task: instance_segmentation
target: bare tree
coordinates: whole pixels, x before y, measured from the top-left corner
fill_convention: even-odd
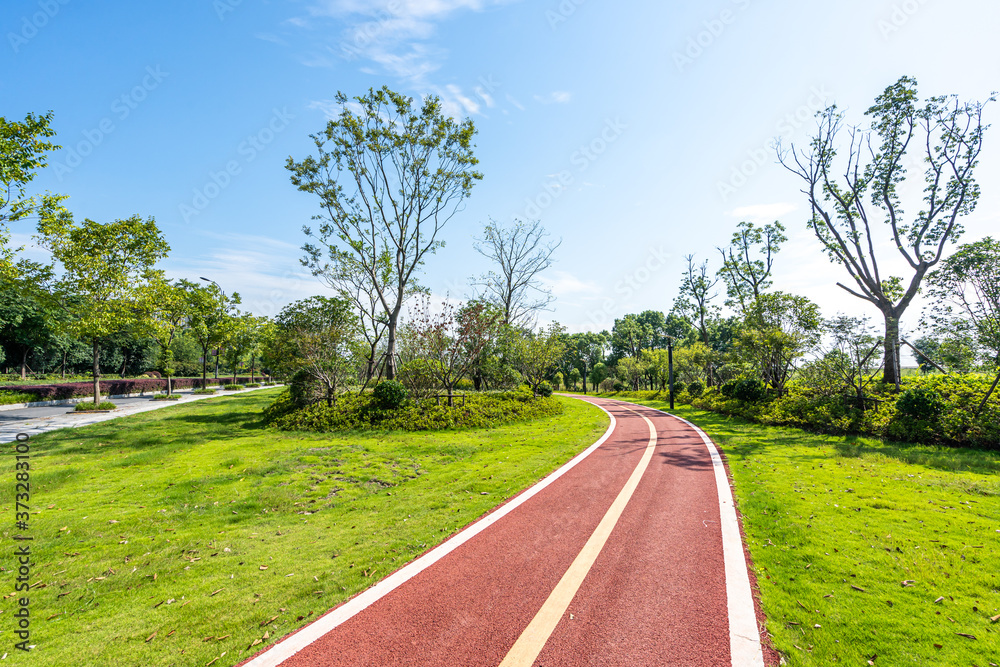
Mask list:
[[[475,181],[483,176],[473,168],[478,162],[473,153],[474,124],[468,119],[458,123],[443,113],[439,97],[427,96],[419,108],[414,108],[413,100],[384,87],[348,102],[347,96],[339,92],[336,99],[342,108],[338,118],[329,122],[323,132],[312,135],[319,157],[309,156],[299,163],[290,158],[285,163],[295,187],[319,197],[321,213],[313,218],[321,222],[316,236],[308,226],[302,230],[320,244],[305,243],[307,267],[315,268],[314,262],[322,255],[321,245],[333,258],[339,251],[351,255],[374,290],[386,318],[386,376],[394,378],[396,337],[399,314],[412,289],[418,270],[443,243],[438,237],[443,226],[459,212]]]
[[[877,306],[885,323],[883,381],[899,386],[899,320],[916,295],[925,274],[941,259],[947,243],[957,238],[962,230],[959,218],[974,211],[980,188],[973,178],[983,141],[982,102],[960,103],[955,96],[934,97],[919,106],[915,79],[903,76],[880,95],[865,113],[872,118],[871,130],[848,127],[849,148],[840,174],[834,164],[843,117],[835,105],[818,114],[819,124],[809,153],[778,148],[779,162],[806,183],[802,191],[808,197],[812,213],[810,225],[832,261],[842,264],[854,282],[853,288],[837,282],[842,289]],[[905,222],[900,187],[906,179],[905,159],[910,146],[918,147],[926,166],[921,207],[911,223]],[[909,280],[882,274],[875,246],[885,232],[875,226],[879,217],[887,225],[895,246],[912,273]]]
[[[504,325],[527,325],[537,311],[545,309],[555,298],[538,278],[539,274],[552,265],[554,253],[562,241],[546,242],[547,233],[539,221],[523,221],[517,218],[510,227],[504,227],[491,219],[483,231],[483,238],[478,239],[474,247],[483,256],[495,263],[498,268],[474,280],[473,284],[482,288],[485,298],[499,307],[502,311]]]

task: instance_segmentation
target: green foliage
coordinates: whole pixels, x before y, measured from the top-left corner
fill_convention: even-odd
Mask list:
[[[612,384],[612,387],[615,392],[625,391],[627,388],[626,386],[621,380],[615,379]]]
[[[241,390],[245,387],[241,384],[233,383],[223,385],[223,389],[233,391]]]
[[[743,378],[736,381],[732,391],[732,395],[735,399],[746,402],[756,402],[762,400],[766,395],[766,388],[763,382],[756,378]]]
[[[722,396],[728,398],[733,398],[735,394],[735,391],[739,380],[731,380],[726,382],[721,386],[720,391]]]
[[[80,412],[93,411],[108,411],[116,409],[117,406],[112,402],[108,401],[103,401],[99,403],[95,403],[87,401],[78,403],[74,407],[74,411]]]
[[[33,402],[38,400],[34,394],[11,391],[0,391],[0,405],[7,405]]]
[[[198,395],[206,395],[215,394],[217,390],[210,388],[197,388],[192,391],[193,394]]]
[[[693,407],[741,417],[764,424],[793,426],[823,433],[868,435],[898,441],[995,448],[1000,444],[1000,397],[992,396],[978,417],[975,410],[986,395],[991,383],[989,378],[976,375],[936,374],[903,378],[903,393],[897,396],[892,385],[875,384],[865,399],[863,409],[854,395],[820,393],[797,384],[790,384],[786,394],[756,402],[741,401],[725,395],[726,386],[719,392],[710,389],[700,397],[691,397]],[[902,399],[911,413],[900,410],[897,399]]]
[[[901,393],[897,399],[896,404],[897,411],[901,416],[924,420],[933,420],[940,416],[944,406],[941,397],[935,389],[925,386],[916,386]]]
[[[254,383],[248,383],[243,386],[246,388],[258,388],[262,386],[262,384],[257,382],[252,382]]]
[[[373,392],[375,403],[380,410],[396,410],[403,406],[409,396],[407,390],[399,380],[384,380],[375,387]]]
[[[551,384],[546,381],[542,381],[537,387],[537,394],[542,397],[550,397],[553,392],[553,388]]]
[[[687,385],[687,390],[691,397],[697,397],[701,396],[705,389],[705,386],[703,382],[699,380],[694,380]]]
[[[556,398],[534,398],[530,390],[526,388],[510,392],[467,395],[464,406],[460,400],[454,406],[438,405],[429,401],[409,402],[396,409],[382,409],[373,394],[350,394],[342,396],[334,406],[317,404],[304,408],[296,408],[288,392],[284,392],[264,413],[265,422],[276,429],[326,432],[360,430],[391,430],[419,431],[470,428],[491,428],[504,424],[560,414],[563,408]]]

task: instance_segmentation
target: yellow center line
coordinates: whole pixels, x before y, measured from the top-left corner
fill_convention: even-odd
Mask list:
[[[656,443],[656,432],[653,423],[646,417],[630,409],[644,419],[649,428],[649,440],[641,459],[623,488],[587,542],[540,609],[510,650],[498,667],[530,667],[533,663],[555,629],[597,558],[635,491],[651,459]]]

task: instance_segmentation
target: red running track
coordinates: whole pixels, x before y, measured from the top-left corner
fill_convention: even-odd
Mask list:
[[[542,637],[536,659],[524,666],[640,665],[760,666],[759,627],[743,627],[754,635],[749,643],[730,635],[731,604],[741,604],[755,626],[752,599],[728,600],[727,583],[716,471],[710,452],[699,432],[684,422],[649,408],[601,399],[586,399],[612,413],[616,423],[606,441],[540,492],[427,568],[289,657],[288,638],[243,664],[252,667],[280,664],[285,667],[372,666],[496,666],[501,663],[569,569],[642,460],[650,440],[650,422],[657,435],[650,460],[608,538],[549,638]],[[730,554],[737,548],[738,565],[745,568],[742,544],[729,544]]]

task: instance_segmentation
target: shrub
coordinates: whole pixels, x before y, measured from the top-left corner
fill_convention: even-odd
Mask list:
[[[288,391],[282,393],[274,403],[264,410],[264,420],[270,426],[281,430],[326,432],[350,430],[394,430],[417,431],[468,428],[492,428],[504,424],[560,414],[564,406],[555,398],[534,398],[531,391],[522,389],[516,391],[467,395],[466,404],[457,403],[451,407],[430,402],[408,402],[395,411],[380,409],[373,394],[347,394],[340,397],[336,405],[315,404],[304,408],[296,408],[292,403]]]
[[[475,390],[475,386],[473,381],[468,378],[463,378],[455,382],[454,389],[462,391],[471,391]]]
[[[417,399],[425,398],[436,392],[438,385],[436,378],[436,367],[440,362],[424,359],[416,359],[402,365],[398,370],[397,377],[407,390],[409,395]]]
[[[108,401],[104,401],[96,405],[90,401],[86,401],[75,404],[74,411],[80,412],[93,411],[108,411],[116,409],[117,406],[112,402]]]
[[[0,391],[0,405],[4,405],[34,402],[38,400],[36,394],[18,392],[4,391]]]
[[[210,388],[198,388],[194,389],[192,393],[196,395],[204,395],[215,394],[217,390]]]
[[[290,399],[295,406],[300,407],[305,407],[316,403],[323,400],[324,392],[318,380],[306,369],[300,369],[293,376],[289,384]]]
[[[537,388],[537,392],[539,396],[547,398],[551,396],[553,392],[553,386],[546,381],[541,381]]]
[[[141,376],[146,377],[159,379],[163,377],[160,372],[154,370],[148,371]]]
[[[626,390],[626,386],[621,380],[615,379],[612,386],[614,392],[621,392]]]
[[[729,398],[733,398],[734,394],[738,381],[736,380],[731,380],[724,383],[720,388],[720,392],[723,397]]]
[[[695,380],[687,385],[687,390],[691,397],[698,397],[702,395],[704,391],[705,387],[704,383],[699,380]]]
[[[246,388],[258,388],[262,386],[261,383],[255,383],[249,383],[243,386]]]
[[[395,410],[400,408],[404,404],[408,397],[408,392],[401,382],[393,379],[381,382],[374,388],[373,393],[376,404],[380,409],[387,410]]]
[[[180,396],[176,394],[166,395],[168,394],[163,394],[154,396],[152,400],[164,401],[165,400],[180,400]]]
[[[226,390],[234,391],[241,390],[244,388],[242,384],[234,384],[226,384],[222,387]]]
[[[599,391],[602,393],[609,393],[614,390],[614,385],[616,381],[610,378],[606,378],[600,382],[599,387]]]
[[[763,382],[755,378],[744,378],[737,381],[732,393],[732,396],[738,400],[749,402],[756,402],[762,400],[766,395],[766,388]]]
[[[943,407],[943,402],[939,393],[930,387],[917,386],[902,392],[896,400],[896,409],[902,415],[916,419],[933,420],[941,414]]]

